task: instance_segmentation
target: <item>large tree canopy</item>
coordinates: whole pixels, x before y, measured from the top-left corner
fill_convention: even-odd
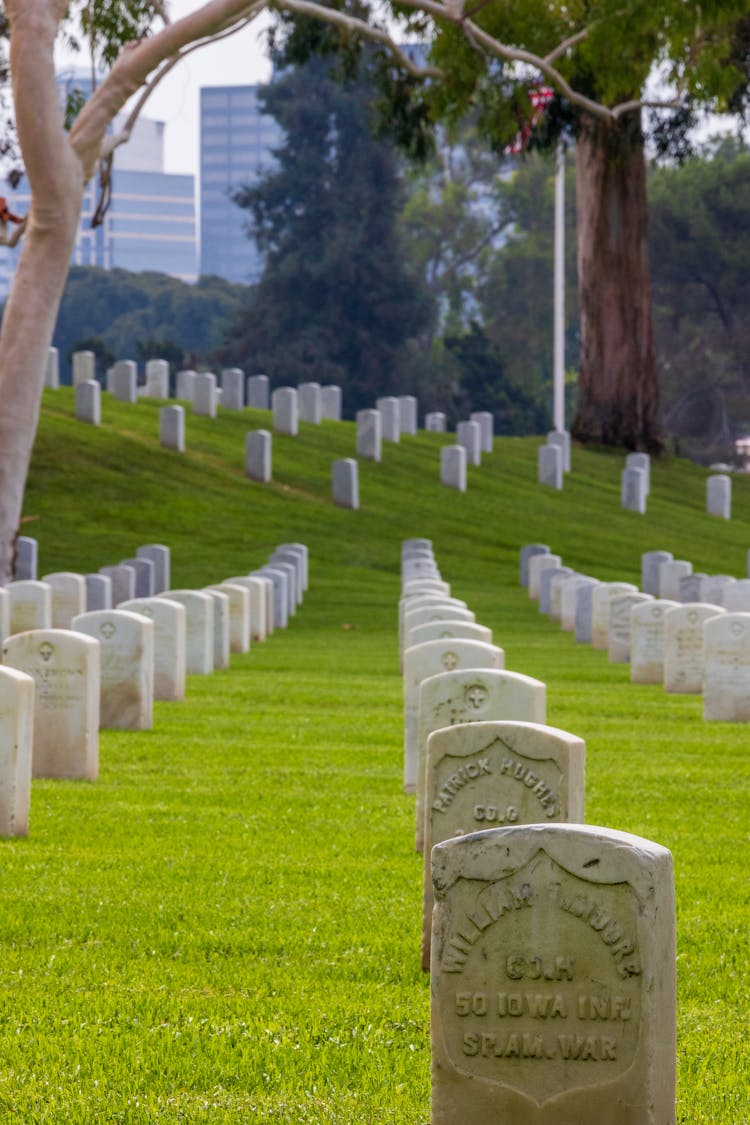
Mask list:
[[[252,214],[251,232],[266,253],[265,270],[232,334],[223,359],[267,372],[275,382],[309,379],[342,384],[348,412],[372,405],[376,396],[406,388],[419,360],[418,338],[430,325],[433,303],[417,271],[409,268],[401,242],[398,220],[404,197],[395,149],[388,141],[374,138],[371,119],[372,86],[365,76],[344,85],[330,78],[328,61],[316,57],[300,67],[288,67],[261,93],[264,111],[277,119],[286,137],[276,153],[277,167],[236,195],[237,203]]]

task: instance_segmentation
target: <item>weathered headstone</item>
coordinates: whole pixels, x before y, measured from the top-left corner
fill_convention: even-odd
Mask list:
[[[56,629],[71,629],[72,618],[86,611],[86,585],[85,578],[80,574],[69,572],[57,572],[43,576],[42,580],[49,585],[51,592],[51,628]]]
[[[239,368],[228,368],[221,371],[222,406],[228,409],[237,410],[243,409],[245,404],[245,379],[244,372]]]
[[[59,353],[57,347],[50,347],[48,350],[48,357],[44,384],[46,389],[59,389],[60,382],[59,377]]]
[[[98,758],[100,711],[100,647],[97,640],[83,633],[66,629],[35,630],[9,638],[3,653],[4,663],[32,677],[35,685],[32,776],[95,780],[98,774]]]
[[[248,377],[246,386],[247,390],[247,406],[250,408],[268,410],[270,407],[270,382],[268,376],[261,374],[257,374]]]
[[[540,824],[499,828],[444,841],[432,850],[432,872],[436,905],[433,917],[431,977],[432,1125],[639,1125],[675,1125],[676,1050],[675,911],[672,857],[665,847],[626,833],[584,825]]]
[[[647,497],[647,478],[645,472],[638,468],[627,468],[622,471],[621,478],[621,505],[623,509],[633,511],[640,514],[645,514]]]
[[[416,816],[415,850],[422,851],[425,831],[427,745],[431,734],[439,729],[460,724],[494,721],[546,722],[546,687],[543,682],[523,674],[487,667],[469,668],[442,671],[425,679],[420,683],[418,700]]]
[[[719,474],[707,478],[706,493],[706,513],[728,520],[731,518],[731,477],[725,474]]]
[[[650,474],[651,464],[649,454],[636,452],[627,455],[625,463],[626,469],[639,469],[643,471],[645,475],[645,497],[650,496]],[[643,590],[648,593],[652,591]]]
[[[210,372],[200,372],[195,374],[193,382],[193,410],[195,414],[213,419],[216,417],[219,398],[216,375]]]
[[[630,677],[632,683],[655,684],[662,685],[664,678],[664,628],[665,616],[668,611],[679,607],[677,602],[666,600],[654,600],[647,604],[634,605],[631,615],[630,661],[631,667]]]
[[[481,439],[481,449],[483,453],[492,453],[493,449],[494,427],[494,418],[492,413],[488,411],[478,411],[470,413],[470,420],[478,423],[480,427]]]
[[[112,392],[115,398],[120,401],[133,404],[137,401],[137,366],[135,362],[130,360],[119,360],[114,364],[112,379]]]
[[[538,471],[537,475],[538,483],[559,490],[563,488],[563,466],[562,451],[559,446],[547,444],[539,448],[538,455]]]
[[[161,408],[159,412],[159,440],[161,446],[181,452],[185,452],[185,415],[184,408],[179,405],[169,405]]]
[[[272,435],[270,431],[265,430],[247,431],[246,440],[245,474],[248,478],[263,483],[269,483],[272,478]]]
[[[398,397],[399,404],[400,430],[402,434],[411,436],[416,435],[418,428],[418,405],[417,398],[412,395],[402,395]]]
[[[456,427],[456,442],[466,450],[467,465],[477,466],[481,465],[482,439],[481,428],[478,422],[468,421],[459,421]]]
[[[528,592],[531,599],[538,600],[540,593],[541,576],[544,570],[551,568],[558,568],[561,564],[561,556],[547,552],[541,552],[530,556],[528,564]]]
[[[693,569],[690,561],[673,559],[662,563],[659,568],[658,596],[663,599],[674,600],[679,600],[679,580],[691,574]]]
[[[547,444],[561,449],[562,467],[563,472],[569,472],[571,469],[571,450],[570,433],[565,430],[552,430],[547,435]]]
[[[112,608],[112,583],[109,576],[104,575],[98,574],[86,574],[84,577],[86,588],[85,612]]]
[[[210,594],[196,590],[181,589],[165,591],[158,596],[183,605],[186,613],[185,625],[186,631],[186,674],[211,674],[214,668],[214,601]]]
[[[52,615],[52,592],[48,584],[42,581],[30,580],[16,580],[5,587],[9,596],[10,622],[10,635],[33,629],[47,629],[51,627]]]
[[[356,439],[356,448],[357,456],[369,460],[380,462],[382,457],[382,416],[379,410],[361,410],[357,412],[356,417],[357,434]]]
[[[539,555],[550,554],[550,548],[545,544],[534,543],[536,544],[527,544],[521,547],[519,557],[519,582],[522,587],[528,587],[529,583],[529,565],[531,558]]]
[[[384,396],[376,400],[376,407],[381,415],[381,431],[383,440],[398,443],[400,439],[400,406],[398,398],[393,396]]]
[[[467,458],[466,449],[460,445],[441,447],[440,476],[440,481],[443,485],[465,493],[467,485]]]
[[[117,609],[82,614],[73,619],[73,629],[98,640],[100,649],[100,727],[109,729],[150,730],[152,726],[154,686],[154,626],[151,620],[141,615]]]
[[[630,659],[632,622],[631,617],[634,608],[646,602],[650,603],[654,600],[651,595],[634,592],[620,594],[612,598],[609,603],[608,658],[610,663],[629,663]]]
[[[96,380],[96,360],[95,353],[91,351],[85,350],[83,351],[77,351],[72,354],[72,380],[73,386],[77,386],[80,382]]]
[[[36,580],[38,564],[38,544],[36,539],[26,536],[18,536],[16,543],[16,555],[14,573],[14,580]]]
[[[446,839],[504,825],[539,823],[584,822],[585,743],[578,736],[538,723],[497,721],[460,724],[435,731],[428,737],[425,791],[422,967],[429,971],[433,903],[431,868],[431,848]]]
[[[504,668],[504,651],[497,646],[458,638],[450,638],[425,643],[405,649],[403,656],[404,717],[404,788],[406,792],[415,792],[418,776],[418,746],[419,688],[422,681],[436,674],[461,668],[486,668],[499,670]]]
[[[322,420],[322,395],[320,383],[315,382],[300,383],[297,389],[299,409],[299,421],[319,425]]]
[[[156,701],[182,701],[185,697],[186,675],[186,611],[184,605],[160,596],[135,599],[122,603],[118,609],[148,617],[154,623],[154,663],[153,696]]]
[[[32,747],[34,712],[34,682],[29,675],[10,667],[0,667],[0,836],[24,836],[28,834],[31,782]]]
[[[170,372],[168,360],[157,358],[147,360],[145,367],[145,397],[164,399],[169,398],[169,378]]]
[[[668,561],[673,561],[673,556],[671,552],[660,550],[653,550],[642,554],[641,559],[641,587],[643,592],[651,594],[656,597],[660,596],[659,585],[659,575],[661,564]]]
[[[708,619],[723,614],[724,610],[718,607],[695,603],[668,610],[664,618],[664,664],[663,687],[667,693],[700,694],[702,690],[704,666],[703,626]]]
[[[323,419],[333,421],[341,421],[342,417],[342,389],[339,385],[329,384],[321,387],[322,409],[322,413]]]
[[[737,613],[725,614],[707,619],[703,627],[704,649],[703,699],[703,719],[710,720],[741,722],[750,721],[750,614]]]
[[[337,506],[354,510],[359,508],[358,462],[352,458],[337,459],[332,464],[332,495],[333,503]]]
[[[75,416],[78,421],[98,426],[101,422],[101,388],[99,383],[94,380],[79,382],[75,387]]]
[[[465,601],[432,591],[401,596],[399,603],[398,635],[400,652],[412,643],[410,639],[416,629],[426,624],[439,624],[444,625],[452,621],[474,623],[474,614],[469,611]],[[432,612],[411,617],[407,623],[407,614],[412,614],[417,610],[429,610]],[[466,611],[456,615],[445,614],[446,609]]]
[[[109,577],[111,581],[111,595],[113,607],[117,607],[121,601],[130,600],[136,596],[136,573],[134,568],[126,564],[122,564],[100,567],[99,573]]]
[[[445,412],[430,412],[425,415],[425,430],[428,432],[446,432],[447,426],[447,418]]]
[[[608,582],[599,584],[593,589],[592,598],[592,616],[591,639],[592,647],[598,650],[607,650],[609,642],[610,618],[610,604],[613,598],[630,593],[638,593],[634,585],[623,582]]]
[[[273,428],[275,432],[291,436],[297,436],[299,428],[299,414],[297,389],[289,387],[281,387],[273,391],[271,398],[273,417]]]

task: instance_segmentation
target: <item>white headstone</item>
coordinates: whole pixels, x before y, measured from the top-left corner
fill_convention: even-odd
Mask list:
[[[98,574],[87,574],[84,576],[86,587],[86,601],[85,608],[86,612],[112,608],[112,582],[109,576]]]
[[[592,647],[598,650],[607,650],[609,643],[610,619],[610,604],[613,598],[630,593],[637,593],[636,587],[631,584],[622,582],[608,582],[599,584],[593,589],[592,598],[592,616],[591,639]]]
[[[519,582],[522,587],[528,587],[529,583],[529,565],[531,558],[541,554],[550,554],[550,548],[545,544],[538,544],[526,544],[520,549],[519,558]]]
[[[668,610],[664,619],[664,671],[663,684],[665,692],[684,694],[700,694],[703,686],[704,656],[703,625],[708,619],[723,614],[725,610],[712,606],[695,603]]]
[[[136,557],[152,561],[154,568],[154,574],[153,581],[155,594],[161,593],[170,586],[171,576],[171,555],[170,548],[162,544],[145,544],[137,548]]]
[[[589,583],[583,583],[577,587],[575,594],[575,637],[576,643],[584,643],[591,644],[593,637],[593,601],[594,591],[600,583],[596,581]]]
[[[668,561],[673,561],[672,553],[662,550],[654,550],[641,554],[641,587],[643,592],[651,594],[656,597],[660,596],[659,585],[659,576],[661,564]]]
[[[270,406],[270,382],[268,376],[261,374],[248,376],[247,383],[247,406],[250,408],[268,410]]]
[[[93,381],[96,377],[96,360],[95,353],[91,351],[78,351],[73,353],[72,358],[72,382],[74,387],[80,383],[86,381]]]
[[[706,507],[707,513],[727,520],[731,519],[731,477],[725,474],[719,474],[707,478]]]
[[[137,402],[137,366],[135,362],[130,360],[119,360],[114,365],[112,377],[112,392],[115,398],[122,402],[133,403]]]
[[[441,447],[440,480],[443,485],[465,493],[467,485],[467,458],[466,449],[460,445]]]
[[[356,425],[357,429],[356,444],[357,456],[365,459],[380,462],[382,458],[382,414],[377,410],[359,410],[356,415]]]
[[[178,372],[176,378],[176,398],[188,401],[192,403],[194,394],[194,389],[195,379],[197,374],[194,370],[186,369]]]
[[[620,594],[611,599],[609,604],[610,614],[608,636],[608,658],[610,663],[629,663],[631,646],[631,616],[635,608],[645,602],[651,603],[654,599],[649,595],[635,592]]]
[[[169,398],[169,378],[170,372],[168,360],[157,358],[153,358],[146,361],[145,372],[146,383],[145,388],[145,397],[164,399]]]
[[[86,611],[86,581],[82,575],[70,572],[58,572],[43,576],[43,581],[49,585],[51,592],[51,628],[56,629],[70,629],[72,618]]]
[[[486,411],[479,411],[470,413],[470,421],[476,422],[480,425],[481,441],[481,449],[483,453],[492,453],[493,449],[494,427],[494,422],[493,413]]]
[[[542,572],[549,568],[558,568],[561,564],[561,556],[546,552],[532,555],[529,559],[528,566],[528,594],[531,599],[538,600],[540,593]]]
[[[26,536],[18,536],[16,542],[16,555],[14,573],[14,580],[37,580],[38,555],[38,545],[36,539]]]
[[[193,410],[195,414],[213,419],[217,416],[218,392],[216,375],[209,372],[201,372],[195,374],[193,382]]]
[[[213,623],[214,621],[213,636],[214,651],[213,660],[214,670],[230,668],[230,601],[227,592],[216,587],[208,587],[203,591],[213,598],[214,604]]]
[[[323,418],[322,399],[322,393],[320,384],[316,382],[300,383],[297,389],[299,410],[299,421],[319,425]]]
[[[245,471],[248,478],[263,483],[269,483],[272,478],[272,436],[270,431],[264,430],[249,431],[246,435],[246,450]]]
[[[557,490],[561,490],[563,486],[563,462],[562,451],[559,446],[547,444],[539,448],[538,455],[538,483],[551,487]]]
[[[430,412],[425,415],[425,430],[428,432],[446,432],[447,426],[447,421],[446,414],[442,412]]]
[[[227,584],[238,585],[248,590],[249,598],[249,624],[251,641],[265,641],[267,634],[266,599],[266,585],[272,587],[270,580],[266,580],[261,577],[237,576],[224,580]]]
[[[704,720],[743,722],[750,721],[750,614],[737,613],[725,614],[707,619],[703,627],[704,643],[703,715]]]
[[[46,582],[32,580],[19,580],[10,583],[6,588],[9,596],[10,622],[10,635],[33,629],[47,629],[51,627],[52,617],[52,590]]]
[[[400,423],[400,406],[398,398],[391,396],[384,396],[376,400],[376,407],[381,415],[381,428],[383,441],[399,442],[401,430]]]
[[[634,606],[631,615],[631,651],[630,658],[631,670],[630,677],[632,683],[662,684],[664,679],[664,654],[665,616],[668,611],[678,607],[678,602],[666,600],[654,600],[649,603]]]
[[[186,631],[186,674],[211,674],[214,669],[214,601],[210,594],[196,590],[182,589],[166,591],[159,596],[183,605],[186,613],[185,625]]]
[[[44,384],[46,389],[59,389],[60,382],[59,377],[59,353],[57,347],[50,347],[48,351],[48,358]]]
[[[400,430],[402,434],[410,436],[416,435],[418,428],[418,402],[416,397],[412,395],[403,395],[398,396],[400,417]]]
[[[271,398],[273,417],[273,428],[275,432],[291,436],[297,436],[299,428],[299,414],[297,389],[289,387],[281,387],[273,391]]]
[[[151,558],[144,556],[135,556],[121,561],[123,565],[128,566],[135,571],[135,587],[134,594],[135,598],[154,596],[156,592],[155,571],[155,565]]]
[[[159,412],[159,439],[161,446],[181,452],[185,452],[185,415],[184,408],[179,405],[163,406]]]
[[[647,478],[645,473],[642,469],[634,468],[627,468],[622,471],[621,478],[621,505],[623,509],[633,511],[640,514],[645,514],[646,510],[647,490]]]
[[[626,469],[639,469],[643,471],[645,475],[645,494],[647,498],[650,493],[650,473],[651,463],[649,454],[639,452],[627,454],[625,463]],[[644,592],[652,592],[644,590]]]
[[[79,382],[75,387],[75,414],[78,421],[98,426],[101,422],[101,388],[99,383],[94,380]]]
[[[33,727],[34,719],[34,681],[29,675],[10,667],[0,667],[0,836],[24,836],[28,834],[31,780]]]
[[[467,465],[477,466],[481,465],[482,442],[481,425],[475,421],[459,421],[456,427],[456,442],[466,450]]]
[[[153,718],[154,679],[154,625],[150,619],[141,615],[117,609],[84,613],[73,620],[73,629],[98,640],[100,648],[100,727],[110,729],[151,730]]]
[[[728,575],[707,575],[701,580],[698,600],[703,603],[721,606],[725,605],[725,598],[727,593],[736,582],[734,578]]]
[[[358,464],[356,460],[351,458],[345,458],[334,461],[332,465],[332,495],[333,503],[340,507],[357,510],[359,506]]]
[[[228,409],[237,410],[243,409],[245,404],[245,379],[244,372],[239,368],[228,368],[221,371],[222,406]]]
[[[439,621],[413,627],[405,639],[405,647],[410,647],[433,640],[441,640],[451,638],[456,638],[479,641],[489,644],[493,644],[492,630],[485,626],[472,622],[456,621]]]
[[[241,584],[222,582],[212,588],[227,596],[229,603],[229,644],[231,653],[243,654],[250,651],[251,641],[250,588]]]
[[[134,568],[126,564],[100,567],[99,573],[109,577],[111,581],[111,593],[112,603],[115,608],[121,601],[133,599],[136,593],[136,573]]]
[[[750,612],[750,580],[745,579],[735,581],[725,589],[723,599],[723,605],[727,612]]]
[[[341,386],[330,384],[322,386],[321,390],[322,406],[322,413],[323,419],[333,421],[341,421],[342,415],[342,391]]]
[[[186,610],[182,604],[160,596],[135,599],[121,603],[119,609],[146,617],[154,622],[154,665],[153,698],[160,701],[182,701],[185,697],[186,675]]]
[[[563,472],[569,472],[571,469],[571,448],[570,433],[564,430],[560,431],[554,430],[547,434],[547,444],[559,447],[561,451]]]
[[[664,562],[659,566],[658,596],[663,599],[679,601],[679,581],[692,573],[692,564],[685,560],[676,560],[672,559]]]
[[[585,587],[592,587],[598,584],[596,578],[574,573],[565,578],[561,584],[560,607],[560,619],[562,631],[575,632],[578,607],[578,595],[580,590]]]

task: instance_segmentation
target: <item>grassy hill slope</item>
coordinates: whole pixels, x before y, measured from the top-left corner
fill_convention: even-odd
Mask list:
[[[692,1125],[749,1122],[748,976],[750,731],[743,724],[703,724],[699,699],[628,684],[628,672],[554,627],[517,586],[518,549],[523,542],[545,541],[572,566],[601,578],[638,581],[641,551],[663,547],[701,570],[745,576],[750,536],[750,480],[736,479],[732,522],[705,515],[705,470],[672,459],[654,465],[648,515],[623,512],[619,504],[620,455],[578,449],[562,494],[536,486],[536,439],[506,439],[470,474],[467,494],[438,485],[439,448],[452,437],[425,433],[385,447],[382,465],[360,462],[360,511],[343,511],[330,503],[330,462],[355,453],[352,424],[303,425],[298,439],[273,436],[274,483],[265,487],[244,479],[244,434],[271,423],[266,412],[222,412],[215,422],[188,415],[186,455],[159,449],[157,403],[117,404],[107,395],[100,429],[75,423],[71,390],[47,391],[27,497],[25,532],[40,539],[40,574],[61,569],[88,571],[130,555],[145,541],[171,545],[174,585],[201,585],[258,567],[279,541],[303,541],[311,548],[311,589],[291,625],[211,677],[191,677],[185,704],[158,704],[152,733],[101,732],[101,774],[97,784],[34,782],[29,839],[0,842],[4,910],[0,928],[0,1122],[256,1122],[417,1125],[429,1119],[429,983],[419,969],[421,859],[413,853],[413,799],[402,794],[402,717],[396,646],[400,542],[411,535],[431,537],[441,572],[506,650],[506,667],[538,677],[548,684],[548,721],[587,740],[587,821],[644,835],[672,849],[675,859],[678,911],[679,1039],[679,1122]]]

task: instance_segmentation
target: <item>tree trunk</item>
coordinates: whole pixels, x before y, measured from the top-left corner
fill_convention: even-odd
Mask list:
[[[650,272],[647,239],[647,202],[644,152],[638,116],[634,115],[613,125],[586,119],[576,145],[578,257],[581,345],[578,413],[571,430],[578,440],[652,451],[660,450],[659,402],[653,340]]]

